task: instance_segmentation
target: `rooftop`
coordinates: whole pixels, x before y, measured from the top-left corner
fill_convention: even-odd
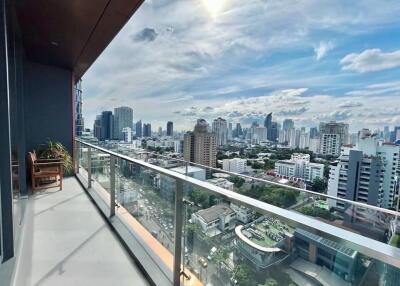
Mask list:
[[[292,236],[294,232],[294,228],[291,227],[277,219],[270,217],[266,217],[266,218],[246,228],[242,229],[242,233],[251,241],[263,247],[269,248],[274,246],[288,236]]]
[[[196,213],[196,215],[200,216],[202,219],[208,223],[217,220],[222,215],[226,216],[230,214],[234,214],[235,213],[228,205],[224,204],[220,204],[209,207],[211,208],[201,210]]]

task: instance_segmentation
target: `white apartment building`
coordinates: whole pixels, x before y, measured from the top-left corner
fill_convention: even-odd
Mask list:
[[[218,204],[206,209],[201,210],[191,215],[191,219],[193,223],[197,223],[201,228],[204,234],[210,237],[213,237],[224,232],[234,230],[236,223],[236,213],[228,205],[224,204]]]
[[[320,148],[320,139],[318,138],[310,138],[309,143],[309,150],[313,152],[314,153],[318,153],[316,154],[320,153],[319,146]]]
[[[294,177],[303,179],[303,180],[312,182],[317,178],[323,178],[324,170],[324,164],[312,163],[310,161],[310,155],[308,154],[296,153],[292,155],[290,160],[280,160],[275,163],[275,171],[277,175],[288,177]]]
[[[301,149],[305,149],[309,148],[310,144],[310,134],[306,132],[301,132],[299,142],[299,148]]]
[[[241,173],[245,172],[246,164],[246,160],[244,159],[238,158],[235,158],[231,159],[223,159],[223,170],[235,173]]]
[[[124,127],[122,130],[123,137],[123,141],[127,143],[133,142],[132,141],[132,131],[130,127]]]
[[[234,190],[234,183],[229,181],[229,180],[222,178],[215,178],[207,180],[207,182],[222,188],[232,191]]]
[[[400,147],[390,143],[385,143],[378,139],[376,135],[372,135],[365,130],[362,130],[362,135],[358,140],[356,145],[344,145],[341,149],[341,155],[338,161],[330,166],[330,176],[328,184],[328,194],[363,202],[377,206],[388,208],[393,207],[394,199],[396,195],[396,188],[399,182],[400,168]],[[361,168],[354,167],[352,171],[351,166],[356,164],[361,165]],[[331,202],[331,206],[336,206],[336,202]],[[379,181],[375,176],[378,171]],[[356,195],[353,194],[356,189]],[[361,157],[360,160],[357,156]]]
[[[348,144],[349,138],[348,130],[349,124],[332,122],[326,123],[321,122],[319,130],[320,130],[320,146],[319,150],[320,154],[325,155],[340,156],[340,147],[344,144]]]
[[[231,202],[230,207],[236,214],[236,219],[240,222],[244,224],[246,224],[250,222],[254,219],[255,215],[255,212],[248,208],[244,206],[239,205]]]

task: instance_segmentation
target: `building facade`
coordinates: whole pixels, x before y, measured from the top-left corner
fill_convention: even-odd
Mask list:
[[[189,132],[184,135],[184,160],[207,166],[214,167],[216,166],[217,144],[217,139],[214,133],[208,131],[209,124],[203,119],[199,119],[196,124],[193,132]]]
[[[124,140],[123,139],[123,130],[125,127],[129,127],[132,131],[133,127],[133,109],[129,107],[123,106],[114,109],[114,139]]]
[[[212,131],[215,135],[217,140],[217,147],[222,146],[227,144],[228,134],[228,127],[227,122],[225,119],[218,117],[220,118],[215,119],[212,124]]]

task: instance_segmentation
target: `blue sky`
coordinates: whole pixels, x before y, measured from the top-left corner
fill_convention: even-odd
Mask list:
[[[400,6],[398,0],[361,0],[357,1],[335,0],[154,0],[145,2],[91,68],[84,77],[84,102],[83,111],[87,127],[91,127],[96,114],[123,105],[134,108],[134,119],[152,123],[154,127],[165,126],[167,120],[173,120],[177,129],[191,130],[197,118],[213,119],[219,116],[225,117],[232,123],[250,124],[253,120],[262,120],[266,113],[273,112],[274,120],[280,122],[285,118],[293,118],[297,126],[316,126],[321,121],[337,120],[349,123],[352,131],[365,127],[382,129],[384,125],[400,125]]]

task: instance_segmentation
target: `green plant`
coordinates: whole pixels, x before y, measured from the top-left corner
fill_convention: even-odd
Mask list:
[[[57,159],[62,160],[63,164],[64,172],[67,173],[71,173],[73,169],[72,157],[71,156],[68,151],[63,145],[63,144],[57,141],[47,140],[46,144],[42,145],[38,148],[37,153],[38,158],[43,159]]]

